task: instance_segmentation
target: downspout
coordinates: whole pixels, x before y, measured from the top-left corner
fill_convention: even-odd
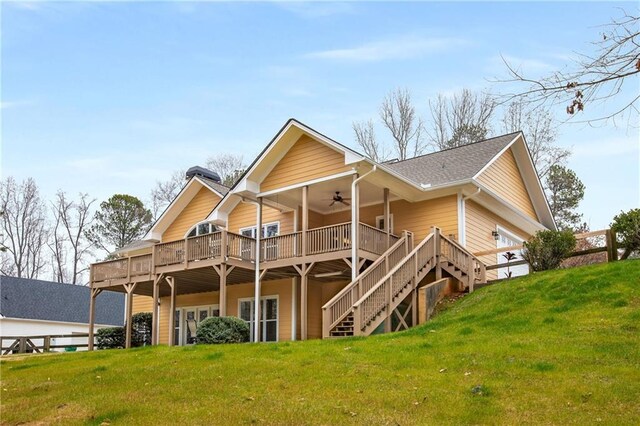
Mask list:
[[[359,225],[358,221],[359,203],[359,193],[356,193],[358,183],[363,179],[377,170],[377,165],[373,165],[373,168],[368,172],[353,180],[351,188],[352,200],[351,222],[352,224],[351,235],[352,249],[351,247],[352,255],[352,281],[354,281],[358,275],[359,270],[358,266],[359,262],[358,255],[359,241],[358,237]]]
[[[241,201],[245,203],[256,205],[256,235],[255,264],[254,287],[254,342],[259,342],[260,321],[259,317],[260,305],[260,254],[260,239],[262,231],[261,220],[261,207],[260,203],[252,200],[248,200],[241,196]],[[257,229],[259,225],[261,229]]]
[[[459,216],[459,239],[461,244],[466,248],[466,201],[476,196],[481,193],[481,188],[478,187],[476,191],[469,195],[464,196],[460,196],[459,201],[460,199],[460,205],[458,210]]]

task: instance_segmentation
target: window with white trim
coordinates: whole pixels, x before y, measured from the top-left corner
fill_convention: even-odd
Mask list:
[[[271,237],[279,235],[279,222],[273,222],[271,223],[263,224],[262,229],[262,238]],[[251,227],[242,228],[239,230],[241,235],[247,236],[252,238],[256,238],[256,226]]]
[[[260,341],[265,342],[273,342],[278,341],[278,329],[279,321],[278,296],[265,296],[260,299]],[[250,340],[254,341],[255,298],[246,298],[244,299],[239,299],[238,306],[239,317],[250,325]]]
[[[382,215],[376,217],[376,227],[381,230],[385,230],[384,215]],[[389,214],[390,229],[390,233],[393,233],[394,226],[393,215],[394,214]]]
[[[203,222],[197,224],[191,228],[187,234],[186,238],[192,237],[209,234],[217,231],[217,227],[215,225],[208,222]]]

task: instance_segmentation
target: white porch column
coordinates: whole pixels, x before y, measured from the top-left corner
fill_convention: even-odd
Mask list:
[[[256,219],[256,229],[255,272],[255,288],[254,323],[254,342],[260,342],[260,305],[261,289],[260,268],[262,225],[262,215],[263,201],[261,196],[258,199]]]
[[[391,232],[390,219],[390,213],[389,192],[389,188],[384,188],[383,196],[384,206],[384,229],[386,233],[387,249],[390,247],[390,236]]]
[[[359,272],[359,254],[358,252],[359,246],[359,187],[357,184],[358,178],[358,174],[354,174],[353,177],[351,199],[352,202],[351,207],[351,258],[352,280],[354,282]]]

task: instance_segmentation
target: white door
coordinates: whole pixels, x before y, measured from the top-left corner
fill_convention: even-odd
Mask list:
[[[497,248],[504,248],[521,245],[523,240],[510,232],[500,228],[498,228],[499,237],[497,241]],[[499,268],[498,271],[498,278],[508,278],[510,270],[512,277],[527,275],[529,272],[529,266],[526,264],[522,265]],[[506,264],[507,260],[505,256],[507,252],[497,253],[497,264]],[[517,256],[510,262],[514,262],[523,260],[522,255],[522,250],[513,250],[512,252]]]

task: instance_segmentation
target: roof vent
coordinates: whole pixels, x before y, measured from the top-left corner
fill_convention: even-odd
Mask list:
[[[186,178],[189,179],[195,176],[203,177],[214,181],[221,184],[221,178],[216,172],[212,171],[200,166],[193,166],[186,171]]]

